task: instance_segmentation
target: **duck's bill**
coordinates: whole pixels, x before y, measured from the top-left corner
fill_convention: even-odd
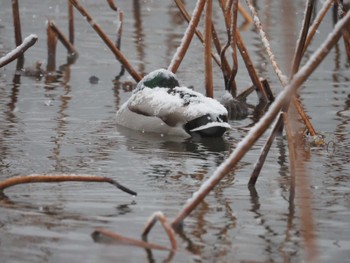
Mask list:
[[[205,137],[219,137],[223,135],[227,130],[231,128],[231,127],[228,123],[224,122],[211,122],[204,125],[197,127],[193,129],[189,130],[189,133],[194,134],[198,134]]]

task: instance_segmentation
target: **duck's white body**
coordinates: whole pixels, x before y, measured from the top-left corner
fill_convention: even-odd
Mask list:
[[[141,80],[130,98],[122,106],[117,113],[117,123],[128,128],[145,132],[153,132],[172,135],[183,136],[190,136],[197,133],[203,136],[220,136],[230,127],[227,121],[227,111],[225,107],[216,100],[207,97],[186,87],[180,87],[174,74],[166,70],[161,69],[150,73]]]

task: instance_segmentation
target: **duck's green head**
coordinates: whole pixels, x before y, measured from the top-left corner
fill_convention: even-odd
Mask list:
[[[169,88],[173,89],[171,88],[179,87],[180,85],[176,77],[176,75],[169,71],[164,69],[160,69],[152,72],[146,75],[141,82],[144,86],[151,88],[160,87]]]

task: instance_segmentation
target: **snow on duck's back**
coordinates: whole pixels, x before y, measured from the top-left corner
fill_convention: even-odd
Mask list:
[[[191,136],[196,134],[208,137],[218,137],[223,135],[230,126],[227,122],[227,111],[225,107],[216,100],[207,97],[186,87],[181,87],[175,75],[171,72],[163,69],[159,69],[148,74],[139,82],[131,97],[124,103],[117,113],[117,123],[128,128],[148,132],[155,132],[164,134],[184,136]]]

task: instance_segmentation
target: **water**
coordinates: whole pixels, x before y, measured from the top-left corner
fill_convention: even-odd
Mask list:
[[[85,183],[33,184],[15,186],[5,191],[6,196],[0,200],[0,253],[2,262],[162,262],[169,256],[167,252],[155,251],[148,253],[140,248],[94,242],[90,235],[99,226],[129,237],[139,238],[147,218],[155,211],[162,211],[172,220],[186,201],[227,156],[256,120],[251,116],[244,120],[230,122],[233,128],[223,139],[209,140],[181,139],[130,131],[116,126],[115,112],[129,96],[134,82],[126,73],[117,84],[112,81],[120,70],[120,65],[84,19],[75,12],[75,46],[79,53],[76,63],[68,67],[61,67],[62,75],[54,81],[23,76],[14,83],[15,62],[0,70],[0,179],[35,173],[71,173],[109,176],[136,191],[139,195],[134,198],[107,184]],[[264,141],[260,140],[235,168],[197,208],[185,222],[184,234],[176,236],[180,249],[171,259],[175,262],[237,262],[245,260],[299,262],[305,258],[300,216],[300,198],[292,206],[289,197],[290,190],[288,148],[285,138],[278,138],[273,145],[254,192],[247,189],[248,179]],[[310,181],[312,213],[320,262],[346,262],[350,254],[350,227],[349,128],[350,112],[349,73],[343,43],[339,43],[305,84],[300,97],[316,129],[326,136],[326,141],[334,143],[330,149],[309,147],[306,151],[305,163]],[[167,67],[180,41],[186,25],[179,15],[172,1],[120,1],[119,6],[124,12],[122,51],[139,73],[144,74],[160,67]],[[257,4],[262,22],[271,41],[271,46],[283,71],[288,71],[302,19],[304,1],[266,1]],[[20,1],[23,37],[35,32],[40,39],[26,54],[25,66],[29,67],[40,59],[45,69],[47,52],[45,21],[47,17],[53,18],[62,31],[67,32],[66,1]],[[204,92],[203,57],[201,45],[195,38],[177,74],[183,85],[193,85],[199,92]],[[280,86],[253,26],[249,25],[241,33],[261,77],[268,78],[274,93],[279,92]],[[109,36],[115,40],[117,16],[106,4],[84,1],[84,5]],[[3,2],[0,12],[0,55],[4,54],[14,47],[11,3]],[[307,54],[308,57],[325,38],[332,26],[331,15],[327,15]],[[162,228],[157,224],[150,236],[149,241],[165,245],[169,244]],[[223,94],[222,76],[219,69],[214,65],[215,98]],[[237,83],[241,90],[251,83],[241,60]],[[57,48],[57,66],[66,64],[66,52],[59,42]],[[220,13],[215,3],[214,15],[220,36],[225,40]],[[90,76],[98,77],[98,84],[89,83]],[[188,10],[192,9],[195,3],[187,0]],[[253,105],[256,101],[254,94],[249,100]]]

